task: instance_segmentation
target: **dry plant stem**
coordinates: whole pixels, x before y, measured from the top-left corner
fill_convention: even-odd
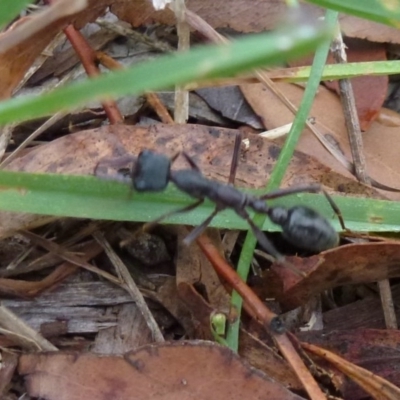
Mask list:
[[[368,177],[365,157],[364,155],[362,139],[360,126],[355,103],[353,88],[349,79],[339,79],[340,98],[342,103],[345,119],[346,127],[348,133],[353,159],[356,178],[363,183],[370,184],[369,177]],[[340,31],[339,30],[335,38],[332,42],[331,51],[336,63],[341,64],[347,63],[345,48]]]
[[[349,79],[341,79],[339,82],[340,97],[342,104],[349,140],[353,158],[355,175],[360,182],[370,185],[371,181],[367,173],[367,168],[363,148],[362,136],[355,101],[353,89]],[[394,309],[394,305],[389,279],[378,282],[379,291],[383,309],[386,327],[389,329],[397,329],[398,325],[396,315]],[[338,28],[336,38],[333,40],[331,50],[336,63],[343,64],[347,62],[347,58],[345,48],[340,30]]]
[[[18,157],[22,150],[35,140],[42,133],[47,129],[62,118],[67,113],[60,111],[54,115],[50,118],[19,145],[9,156],[0,163],[0,168],[3,168],[7,165],[13,160]],[[64,84],[68,82],[76,76],[81,68],[80,64],[78,67],[73,68],[73,70],[69,72],[56,84],[47,86],[44,92],[63,86]]]
[[[15,24],[12,28],[12,34],[8,34],[2,38],[0,45],[0,53],[4,53],[11,48],[15,47],[42,29],[48,26],[52,23],[60,19],[61,17],[73,14],[83,10],[87,5],[87,0],[71,0],[69,1],[58,1],[32,17],[26,18],[26,22]],[[11,31],[10,27],[9,31]]]
[[[34,243],[57,255],[61,258],[71,263],[81,267],[89,271],[99,275],[113,283],[118,285],[122,285],[119,279],[105,271],[93,266],[87,262],[82,258],[74,255],[70,253],[61,246],[55,243],[45,239],[31,232],[27,231],[20,231],[21,234],[29,239]]]
[[[190,32],[189,25],[186,21],[185,16],[185,0],[175,0],[172,4],[173,9],[176,17],[177,23],[178,45],[178,51],[185,51],[189,50],[190,46]],[[181,86],[177,86],[175,89],[175,101],[174,120],[176,123],[183,124],[188,120],[189,112],[189,92]]]
[[[146,100],[156,113],[163,123],[168,124],[174,123],[174,121],[166,108],[155,93],[151,92],[145,94]],[[124,66],[103,52],[97,50],[96,55],[98,62],[102,64],[105,67],[111,70],[115,70],[122,69]]]
[[[16,125],[17,124],[8,124],[0,129],[0,160],[4,155],[5,153],[10,140],[12,136],[13,131]],[[1,168],[1,163],[0,166]]]
[[[65,262],[60,265],[52,272],[40,281],[40,287],[36,286],[28,291],[22,294],[28,297],[34,297],[44,291],[58,284],[77,271],[77,269],[80,267],[70,262]],[[84,253],[84,259],[88,260],[95,257],[103,251],[102,247],[95,241],[90,242],[85,244],[82,249]],[[4,282],[8,282],[10,280],[0,278],[0,281],[4,287]]]
[[[31,134],[6,158],[0,163],[0,168],[4,168],[6,166],[18,156],[22,151],[25,148],[37,138],[41,134],[60,120],[68,113],[62,111],[55,114],[51,117],[38,128]]]
[[[201,235],[196,241],[206,256],[213,266],[219,276],[226,280],[231,286],[235,290],[242,296],[244,302],[262,325],[267,329],[274,339],[279,349],[294,371],[312,400],[326,400],[325,396],[306,367],[285,333],[277,333],[270,329],[271,324],[273,325],[278,316],[268,309],[265,305],[237,274],[226,262],[212,243],[205,235]]]
[[[0,325],[4,328],[2,331],[3,334],[10,337],[14,341],[18,341],[23,347],[27,347],[28,349],[32,349],[33,345],[37,350],[44,351],[57,351],[58,349],[49,342],[17,316],[13,313],[6,307],[4,305],[0,305]]]
[[[154,340],[159,343],[164,342],[164,338],[160,329],[145,301],[143,296],[125,265],[119,257],[114,251],[103,235],[98,232],[93,234],[94,237],[103,248],[116,269],[118,275],[122,277],[126,285],[125,289],[126,289],[139,308],[152,334]]]
[[[306,350],[318,356],[331,363],[337,369],[345,374],[370,394],[373,398],[378,399],[396,400],[400,398],[400,389],[385,379],[367,370],[352,363],[330,351],[308,343],[302,342],[299,344]]]
[[[24,77],[18,84],[14,91],[15,95],[25,84],[29,79],[44,63],[53,53],[53,52],[61,43],[65,41],[65,37],[63,33],[59,32],[55,38],[51,42],[42,52],[36,59],[33,65],[29,68]]]
[[[394,302],[389,279],[385,279],[381,281],[378,281],[378,285],[382,307],[384,315],[385,323],[387,329],[398,329],[397,317],[396,316]]]
[[[96,56],[95,52],[88,43],[79,31],[77,31],[71,24],[64,29],[65,34],[71,43],[78,55],[88,75],[92,77],[101,74],[96,64]],[[103,101],[102,104],[105,111],[109,119],[111,124],[122,123],[123,121],[123,117],[114,101]]]
[[[164,104],[163,104],[159,98],[156,93],[150,92],[145,94],[145,97],[147,102],[152,108],[156,113],[163,123],[168,124],[174,124],[175,122],[168,111]]]
[[[129,24],[122,21],[119,21],[115,23],[110,22],[101,18],[96,20],[97,24],[106,29],[117,33],[122,36],[124,36],[135,41],[141,42],[147,45],[154,50],[161,52],[173,52],[176,50],[167,43],[156,41],[147,36],[140,33],[132,29]]]
[[[186,19],[190,26],[200,32],[212,41],[212,42],[221,44],[228,43],[228,40],[218,33],[207,23],[197,15],[186,9]],[[263,83],[271,92],[275,94],[280,101],[281,101],[295,116],[298,110],[296,106],[275,86],[272,80],[273,73],[262,70],[257,70],[253,73],[257,76],[257,82]],[[353,168],[352,164],[339,153],[325,138],[316,127],[317,124],[311,123],[310,119],[306,121],[306,125],[326,149],[345,167],[352,172]]]

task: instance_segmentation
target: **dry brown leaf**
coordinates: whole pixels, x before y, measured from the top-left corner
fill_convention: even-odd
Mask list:
[[[274,267],[274,271],[282,277],[284,287],[282,293],[279,297],[279,301],[286,310],[293,309],[305,303],[312,297],[330,288],[347,284],[367,283],[374,282],[389,278],[400,277],[400,243],[394,242],[384,242],[380,243],[368,243],[344,245],[307,258],[289,257],[290,262],[299,269],[306,273],[306,277],[301,278],[278,265]]]
[[[221,283],[214,269],[198,246],[187,246],[183,244],[183,239],[188,235],[189,231],[185,228],[178,228],[177,243],[176,266],[176,280],[178,288],[178,293],[180,296],[179,288],[181,283],[190,284],[200,288],[203,296],[213,308],[217,311],[228,313],[230,302],[230,297]],[[220,241],[221,243],[220,235],[214,230],[208,228],[208,236],[214,241],[215,245],[221,248]]]
[[[396,142],[399,130],[395,127],[384,126],[374,121],[369,130],[363,134],[364,150],[367,161],[368,174],[375,180],[382,184],[396,188],[400,187],[400,165],[397,147],[392,144]],[[323,129],[320,133],[351,160],[351,153],[348,141],[344,118],[340,101],[336,95],[324,87],[320,86],[310,114]],[[242,89],[246,98],[258,115],[262,116],[265,125],[269,130],[293,122],[293,114],[277,99],[275,95],[260,84],[243,85]],[[321,145],[309,129],[304,129],[296,149],[316,158],[322,163],[342,175],[351,179],[355,179],[345,167]],[[277,88],[293,103],[298,106],[304,93],[302,88],[296,85],[285,83],[277,83]],[[382,195],[392,200],[400,200],[400,193],[380,191]]]
[[[378,117],[387,95],[388,85],[389,80],[388,76],[361,76],[350,80],[352,85],[360,126],[362,131],[366,131],[374,120]],[[386,51],[386,46],[382,44],[347,38],[345,41],[347,61],[350,62],[383,61],[387,60]],[[307,58],[292,62],[290,65],[295,67],[307,65],[311,65],[313,60],[311,56]],[[339,96],[339,85],[337,80],[324,82],[325,86],[336,91]],[[330,53],[327,60],[327,64],[334,64],[335,62],[332,53]]]
[[[10,352],[2,348],[1,360],[0,379],[0,398],[6,399],[7,388],[10,384],[12,378],[17,367],[18,361],[18,357],[16,353]]]
[[[230,28],[240,32],[258,32],[273,29],[287,10],[286,2],[282,0],[254,0],[250,2],[243,0],[228,0],[217,2],[213,0],[187,0],[186,5],[188,9],[197,14],[210,24],[214,28]],[[174,25],[175,21],[172,11],[167,9],[162,11],[155,11],[148,0],[137,0],[134,2],[118,1],[111,7],[111,11],[121,19],[137,26],[153,21]],[[340,20],[341,28],[345,36],[380,42],[400,43],[400,31],[394,28],[351,16],[341,15]],[[324,15],[324,10],[304,2],[302,5],[308,15],[318,18]]]
[[[0,99],[4,99],[10,97],[13,91],[25,74],[36,58],[45,48],[56,35],[69,23],[74,23],[78,29],[87,23],[93,21],[99,16],[103,14],[106,8],[113,1],[109,0],[96,1],[94,0],[87,0],[88,7],[84,10],[71,16],[71,5],[69,0],[63,0],[55,3],[42,12],[50,15],[46,15],[39,14],[19,21],[8,30],[0,35]],[[82,3],[81,0],[77,0],[77,3]]]
[[[0,278],[0,291],[1,295],[24,297],[26,298],[33,297],[46,290],[54,286],[77,270],[76,266],[61,265],[40,281],[28,281],[12,279]]]
[[[397,400],[400,396],[400,389],[388,381],[374,374],[368,370],[360,367],[335,354],[325,349],[309,344],[304,343],[303,347],[311,352],[328,361],[339,370],[344,373],[355,382],[359,385],[369,394],[375,399],[384,400]]]
[[[161,400],[190,399],[239,400],[246,398],[257,399],[272,398],[284,400],[302,399],[262,373],[243,364],[239,357],[226,347],[221,347],[209,342],[197,341],[145,346],[123,357],[99,357],[92,354],[70,354],[58,353],[22,355],[20,359],[19,371],[25,378],[30,396],[61,400],[67,400],[81,398],[87,400],[103,398],[117,398],[121,400],[134,398],[138,400],[156,398]]]
[[[378,116],[381,109],[386,98],[388,89],[389,76],[361,76],[350,80],[352,85],[361,129],[363,131],[368,130],[372,123]],[[386,45],[357,40],[347,40],[346,43],[347,48],[346,51],[348,62],[383,61],[387,61],[386,50]],[[326,82],[326,85],[335,89],[339,93],[338,81]],[[331,63],[330,56],[327,63]]]
[[[357,330],[336,330],[332,332],[325,332],[322,336],[320,331],[301,332],[297,335],[298,339],[305,342],[320,346],[338,354],[349,362],[355,364],[368,370],[367,376],[370,376],[368,372],[375,374],[400,387],[400,375],[398,369],[399,357],[397,356],[400,339],[400,332],[395,330],[355,329]],[[345,399],[357,400],[366,398],[366,393],[349,379],[344,380],[340,378],[341,384],[339,388]],[[338,374],[337,370],[331,367],[333,374]],[[368,379],[375,379],[373,375]]]

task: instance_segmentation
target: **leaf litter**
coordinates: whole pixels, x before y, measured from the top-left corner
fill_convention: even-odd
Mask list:
[[[237,316],[229,306],[231,288],[197,246],[186,247],[181,243],[187,228],[161,226],[151,233],[163,242],[163,257],[154,257],[155,262],[145,263],[135,248],[128,252],[119,242],[141,237],[138,224],[104,224],[1,212],[2,254],[8,254],[17,243],[19,253],[0,265],[0,292],[9,298],[2,304],[15,314],[16,321],[25,321],[60,350],[56,353],[27,354],[28,344],[34,341],[31,328],[0,321],[3,352],[2,395],[17,385],[16,364],[30,396],[54,399],[114,397],[123,398],[177,398],[233,398],[237,397],[295,399],[305,395],[302,381],[293,366],[295,358],[285,334],[269,336],[255,320],[253,303],[246,303],[239,343],[239,357],[227,348],[210,342],[216,339],[211,330],[211,318],[217,313],[225,313],[229,325]],[[294,329],[299,340],[310,342],[309,351],[324,357],[332,364],[301,354],[325,392],[348,399],[366,398],[366,393],[377,398],[396,398],[399,394],[395,362],[387,365],[398,345],[396,331],[384,330],[368,331],[368,314],[359,311],[373,303],[375,318],[383,320],[377,299],[358,294],[379,280],[399,277],[398,243],[393,240],[377,243],[348,244],[316,255],[291,256],[289,261],[305,274],[301,277],[257,257],[254,261],[253,288],[265,297],[274,296],[274,313],[309,309],[310,320],[296,321]],[[159,124],[143,99],[137,96],[123,108],[127,124],[106,125],[98,104],[61,118],[60,127],[48,129],[42,143],[34,143],[6,166],[7,170],[64,174],[91,175],[99,161],[150,148],[171,156],[183,149],[193,157],[206,177],[223,182],[228,181],[234,138],[240,131],[249,144],[242,148],[236,179],[238,187],[263,188],[267,182],[283,142],[267,140],[257,135],[260,120],[269,130],[291,122],[293,118],[274,97],[258,85],[240,86],[255,114],[246,109],[246,117],[236,117],[244,100],[237,91],[232,105],[234,112],[214,108],[216,102],[203,97],[208,104],[190,110],[191,125]],[[71,20],[79,28],[101,16],[107,6],[121,19],[136,27],[153,22],[173,23],[171,10],[154,13],[149,2],[125,3],[110,0],[93,4],[77,16],[60,18],[1,55],[4,72],[0,81],[4,98],[9,97],[37,57],[63,27]],[[346,191],[350,196],[397,199],[398,193],[373,189],[361,184],[314,140],[309,132],[304,132],[282,187],[321,182],[331,193]],[[283,9],[275,2],[257,2],[250,7],[236,0],[231,4],[212,1],[206,8],[188,0],[187,6],[216,28],[231,27],[242,33],[270,28]],[[395,129],[376,122],[366,121],[365,151],[371,176],[388,186],[399,187]],[[327,130],[325,134],[350,158],[343,114],[338,98],[321,86],[312,113]],[[132,297],[125,279],[91,235],[101,231],[132,275],[167,343],[153,343],[154,334],[143,316],[143,310]],[[344,15],[340,24],[348,36],[378,42],[398,42],[398,31]],[[350,305],[364,317],[357,324],[364,329],[333,332]],[[169,28],[147,24],[149,37],[141,35],[144,42],[161,43],[171,39]],[[132,43],[113,41],[114,36],[103,30],[96,48],[107,50],[116,45],[128,54]],[[304,333],[312,318],[321,318],[330,318],[329,333],[336,341],[321,340],[329,337],[318,329]],[[35,69],[43,75],[29,84],[42,85],[45,79],[58,79],[64,71],[40,64]],[[281,90],[298,103],[303,91],[298,85],[279,83]],[[39,236],[48,237],[48,246],[20,235],[15,231],[35,228]],[[351,285],[359,302],[338,303],[340,290]],[[210,229],[208,235],[222,258],[224,252],[220,233]],[[14,141],[24,135],[27,128],[21,125],[13,130]],[[160,96],[170,111],[175,107],[169,98]],[[53,59],[60,69],[61,52],[55,51]],[[230,259],[233,264],[238,260],[238,249],[234,248]],[[95,265],[90,272],[79,268],[90,262]],[[25,350],[18,358],[12,350],[16,347]],[[11,333],[4,330],[7,326],[19,326]],[[145,48],[146,57],[150,57],[153,47]],[[361,90],[383,91],[361,85]],[[320,398],[317,392],[311,391],[311,398]],[[219,126],[201,125],[205,120]],[[177,161],[176,168],[184,168],[182,161]],[[325,352],[323,348],[333,351],[341,357]],[[311,301],[321,295],[323,301]],[[11,29],[2,35],[13,35]],[[381,102],[373,109],[379,112]],[[353,379],[364,391],[354,386]]]

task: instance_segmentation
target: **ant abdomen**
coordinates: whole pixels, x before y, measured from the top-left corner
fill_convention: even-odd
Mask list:
[[[269,216],[272,221],[282,227],[283,235],[290,243],[300,248],[314,252],[320,252],[337,246],[339,242],[339,236],[327,219],[312,209],[302,206],[298,206],[288,209],[277,207],[271,208],[269,212]]]

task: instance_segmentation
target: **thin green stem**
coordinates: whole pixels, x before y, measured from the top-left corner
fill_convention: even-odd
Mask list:
[[[299,138],[304,127],[313,103],[314,98],[318,89],[326,61],[330,46],[330,40],[319,46],[316,52],[311,70],[310,77],[306,87],[302,102],[296,115],[288,137],[283,147],[276,165],[266,188],[267,191],[277,188],[281,182],[292,157]],[[237,271],[240,277],[246,282],[251,262],[256,244],[256,240],[251,231],[248,231],[239,261]],[[240,318],[243,300],[235,290],[232,294],[231,303],[232,308],[236,309],[237,320],[228,327],[227,342],[230,348],[236,351],[238,351]],[[338,13],[333,11],[327,10],[325,18],[327,22],[332,27],[336,24]],[[256,215],[253,220],[258,226],[262,226],[266,219],[266,215]]]

